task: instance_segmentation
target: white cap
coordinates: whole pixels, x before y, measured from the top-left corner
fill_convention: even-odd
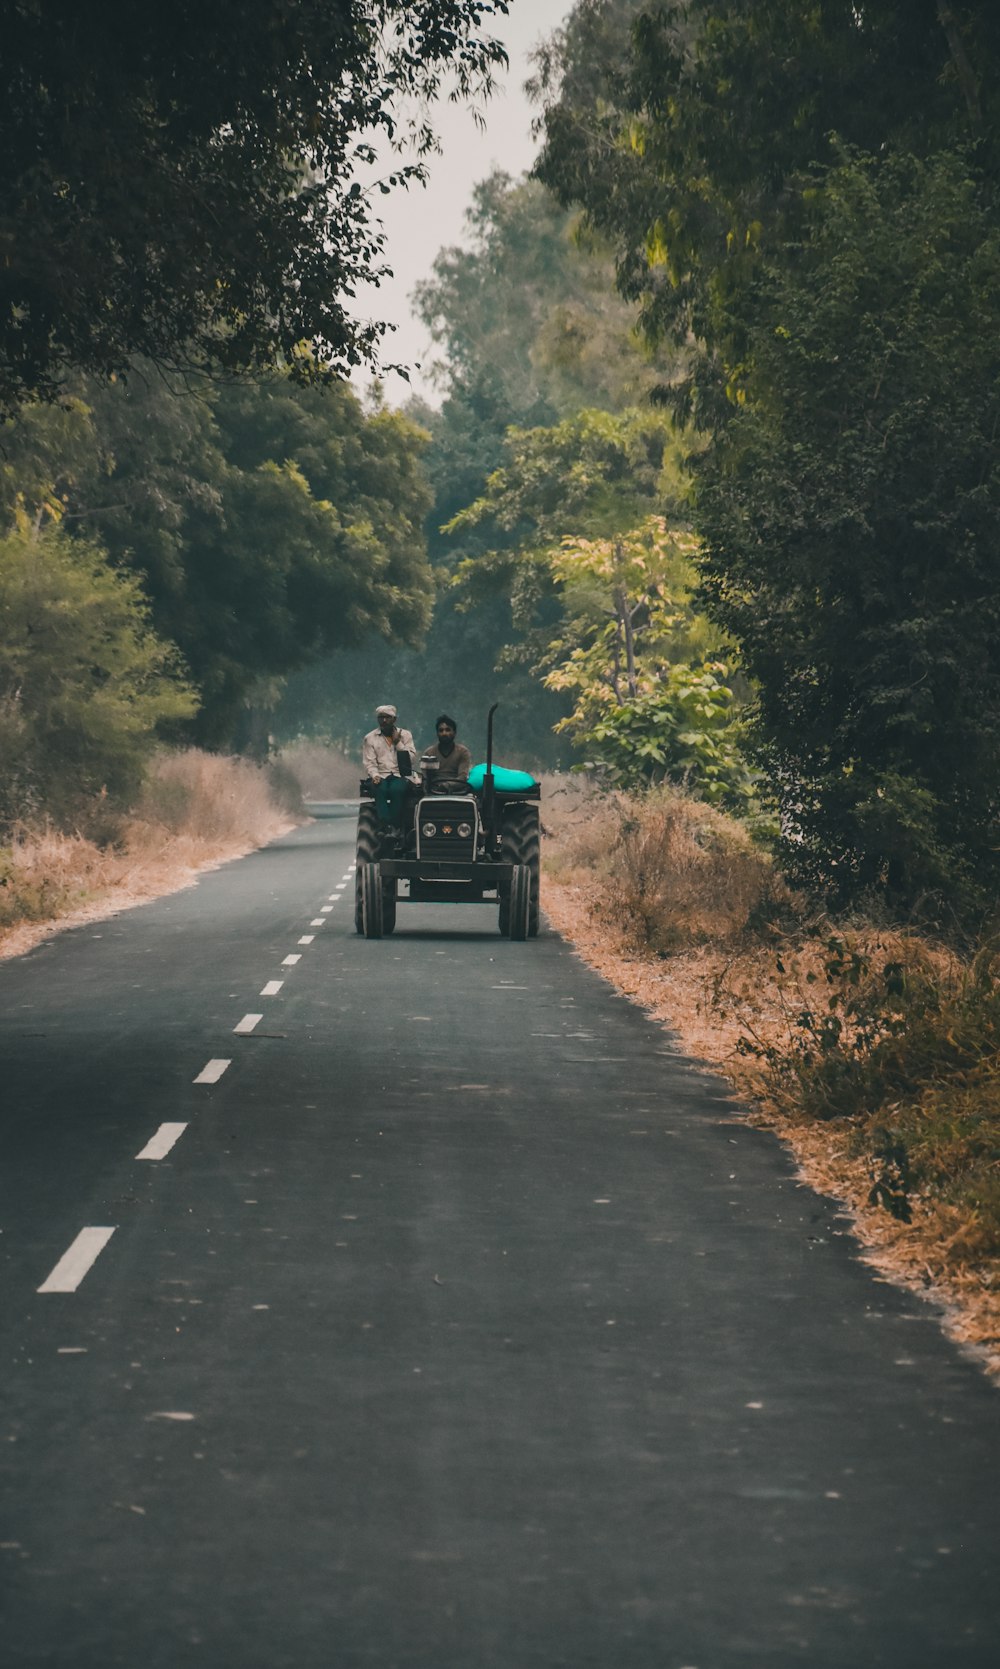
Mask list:
[[[375,714],[377,718],[387,714],[393,718],[397,718],[397,708],[391,704],[383,704],[376,707]]]

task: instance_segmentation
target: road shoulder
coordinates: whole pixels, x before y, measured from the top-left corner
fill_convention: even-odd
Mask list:
[[[570,943],[582,960],[669,1031],[682,1051],[731,1083],[747,1122],[774,1131],[792,1152],[801,1180],[817,1192],[838,1202],[862,1248],[862,1257],[882,1278],[913,1292],[936,1307],[944,1332],[1000,1386],[1000,1296],[933,1269],[918,1223],[903,1225],[869,1203],[871,1180],[866,1163],[850,1153],[851,1131],[840,1127],[794,1122],[756,1098],[748,1069],[736,1049],[740,1028],[737,1020],[712,1008],[712,987],[724,969],[725,956],[707,949],[679,954],[668,959],[628,948],[614,928],[595,908],[595,894],[578,880],[572,884],[546,875],[543,892],[544,911],[551,925]]]

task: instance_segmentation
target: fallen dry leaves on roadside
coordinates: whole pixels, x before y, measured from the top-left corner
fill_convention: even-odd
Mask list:
[[[868,1200],[872,1182],[866,1163],[849,1153],[850,1133],[837,1125],[794,1121],[761,1099],[752,1068],[736,1050],[744,1026],[734,1013],[712,1002],[719,978],[733,975],[733,957],[711,948],[684,951],[667,958],[634,950],[596,907],[598,891],[575,870],[573,882],[545,876],[544,911],[549,920],[587,964],[674,1034],[686,1053],[731,1082],[749,1123],[772,1129],[791,1149],[804,1184],[842,1204],[866,1261],[885,1279],[908,1288],[938,1307],[943,1329],[1000,1381],[1000,1298],[974,1270],[942,1268],[939,1254],[944,1231],[940,1213],[926,1213],[917,1204],[911,1224],[900,1223]],[[754,982],[761,1006],[767,1008],[769,977],[764,956],[746,958],[745,978]]]

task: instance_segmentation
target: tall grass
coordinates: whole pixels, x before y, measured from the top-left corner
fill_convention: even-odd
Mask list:
[[[618,925],[630,945],[664,956],[694,945],[730,945],[750,935],[769,935],[777,924],[793,920],[801,906],[776,873],[768,855],[755,845],[745,826],[675,787],[663,786],[642,797],[617,794],[590,801],[589,811],[579,807],[564,826],[561,851],[553,860],[553,873],[569,875],[575,867],[589,871],[600,883],[599,910]]]
[[[155,836],[160,831],[210,846],[230,842],[253,844],[268,837],[277,820],[302,811],[298,783],[281,763],[261,766],[245,759],[204,753],[195,749],[160,755],[149,774],[128,825],[132,844],[148,844],[150,831]]]
[[[38,923],[53,922],[111,899],[127,902],[155,895],[185,882],[197,869],[267,842],[301,813],[301,798],[295,778],[279,766],[259,766],[245,760],[206,754],[194,749],[157,756],[131,814],[112,813],[101,800],[90,806],[76,831],[61,831],[47,824],[21,825],[0,849],[0,946],[18,948],[14,930]]]

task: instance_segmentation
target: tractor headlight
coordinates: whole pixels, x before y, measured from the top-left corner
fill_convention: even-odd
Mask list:
[[[467,838],[471,836],[472,832],[472,825],[467,822],[463,822],[458,825],[457,830],[457,834],[463,838]]]
[[[431,822],[424,822],[421,827],[421,832],[424,837],[429,838],[434,836],[437,832],[437,825]]]

